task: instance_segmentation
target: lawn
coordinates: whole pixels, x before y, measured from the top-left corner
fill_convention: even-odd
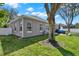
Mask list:
[[[18,37],[10,35],[8,36],[0,36],[0,55],[3,56],[69,56],[73,55],[74,56],[78,56],[79,54],[79,45],[78,47],[79,43],[79,38],[78,34],[76,34],[78,35],[74,34],[70,36],[62,35],[60,35],[56,36],[56,40],[61,47],[57,48],[51,45],[44,42],[44,40],[45,42],[48,36],[47,35],[39,36],[32,37],[28,38],[19,39]]]

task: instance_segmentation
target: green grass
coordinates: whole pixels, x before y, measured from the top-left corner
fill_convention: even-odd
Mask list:
[[[10,35],[11,36],[0,36],[0,55],[3,56],[1,55],[5,56],[3,55],[8,56],[63,56],[61,55],[68,56],[66,55],[72,56],[70,55],[78,56],[79,54],[79,45],[78,47],[79,43],[79,37],[77,36],[75,36],[75,34],[71,36],[67,36],[63,35],[56,36],[56,40],[59,44],[61,47],[60,48],[56,48],[52,46],[46,45],[40,42],[48,38],[48,36],[47,35],[39,36],[32,37],[28,38],[19,39],[18,37]]]

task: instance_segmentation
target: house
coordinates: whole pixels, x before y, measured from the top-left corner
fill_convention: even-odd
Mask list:
[[[22,37],[28,37],[38,35],[42,35],[44,32],[45,34],[48,33],[48,25],[47,21],[44,20],[38,17],[34,16],[27,16],[21,15],[23,16],[18,16],[13,20],[9,22],[9,27],[13,28],[12,29],[12,34]]]

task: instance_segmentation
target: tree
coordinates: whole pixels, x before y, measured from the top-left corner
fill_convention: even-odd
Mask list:
[[[7,23],[9,21],[8,16],[8,11],[3,9],[1,9],[0,12],[0,27],[4,27]]]
[[[75,28],[79,28],[79,23],[76,23],[75,26]]]
[[[5,25],[8,26],[6,24],[8,20],[7,15],[8,17],[8,11],[2,8],[2,7],[4,4],[5,3],[0,3],[0,27],[4,27]]]
[[[18,13],[16,9],[12,8],[5,8],[1,7],[5,4],[4,3],[0,3],[1,8],[0,9],[0,27],[2,27],[6,26],[9,21],[15,19],[13,18],[17,17],[17,13]]]
[[[60,9],[59,14],[65,22],[67,26],[68,30],[68,33],[70,33],[70,28],[74,19],[74,17],[78,15],[79,13],[79,7],[78,9],[79,5],[79,4],[72,3],[74,4],[70,3],[72,4],[64,4]]]
[[[9,19],[12,20],[16,17],[17,17],[18,11],[16,9],[12,8],[6,10],[10,11],[9,12]]]
[[[51,4],[45,3],[44,5],[48,18],[47,18],[49,25],[49,42],[55,42],[55,34],[54,36],[55,28],[55,14],[56,12],[59,8],[60,4],[56,3],[49,3]]]
[[[0,3],[0,6],[3,6],[4,4],[5,3]]]

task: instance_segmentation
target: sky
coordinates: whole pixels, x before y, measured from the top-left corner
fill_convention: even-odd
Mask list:
[[[44,19],[45,21],[47,19],[47,15],[45,10],[44,5],[43,3],[5,3],[5,7],[4,5],[5,8],[10,8],[10,7],[14,8],[18,11],[18,15],[32,15],[37,16]],[[56,23],[59,24],[60,23],[65,24],[64,20],[60,17],[61,16],[57,14],[55,15]],[[79,23],[79,15],[75,17],[74,18],[73,24],[78,23]]]

